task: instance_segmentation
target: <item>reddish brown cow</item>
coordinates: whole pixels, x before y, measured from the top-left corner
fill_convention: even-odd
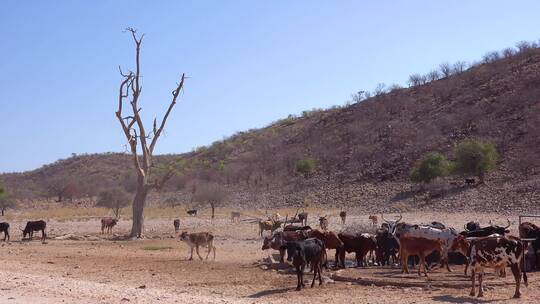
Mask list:
[[[325,249],[336,249],[335,260],[335,265],[337,268],[339,261],[339,255],[340,249],[345,245],[338,236],[337,234],[331,231],[326,231],[322,232],[318,230],[312,230],[307,232],[308,238],[316,238],[322,241],[325,245]],[[327,260],[326,258],[324,264],[327,268]]]
[[[368,234],[359,234],[339,233],[338,236],[340,240],[345,244],[339,251],[339,262],[340,267],[345,268],[345,254],[348,253],[355,252],[356,255],[357,267],[363,266],[365,262],[365,257],[367,253],[371,251],[376,249],[376,242],[375,238]]]
[[[101,219],[101,232],[102,234],[105,233],[105,228],[107,232],[108,233],[112,233],[112,228],[117,224],[118,220],[119,219],[108,218],[105,218]]]
[[[435,251],[442,252],[442,248],[443,244],[438,240],[431,240],[422,238],[408,237],[402,238],[400,240],[400,255],[402,266],[402,272],[409,273],[408,266],[408,260],[409,256],[414,255],[418,255],[420,259],[420,264],[418,268],[418,275],[421,275],[421,270],[423,265],[425,275],[427,278],[427,269],[425,259],[425,257]]]

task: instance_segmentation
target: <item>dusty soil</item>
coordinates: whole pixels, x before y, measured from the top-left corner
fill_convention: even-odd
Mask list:
[[[3,279],[0,288],[0,303],[262,303],[457,303],[478,302],[469,296],[470,282],[463,275],[463,268],[455,265],[453,274],[438,269],[430,273],[430,278],[418,277],[415,272],[404,276],[395,268],[370,267],[365,269],[352,268],[339,271],[328,270],[324,272],[325,283],[312,289],[308,288],[300,292],[294,291],[296,278],[291,272],[264,267],[261,262],[266,261],[273,252],[260,250],[261,244],[256,225],[247,221],[232,225],[223,212],[213,223],[205,218],[181,218],[183,229],[189,231],[211,231],[216,234],[217,259],[213,261],[188,261],[188,247],[176,240],[171,219],[153,219],[146,222],[147,239],[130,241],[114,241],[111,237],[98,234],[99,224],[97,219],[78,221],[61,221],[49,220],[49,239],[44,243],[37,241],[20,241],[20,235],[16,230],[23,218],[12,220],[12,242],[0,244],[0,275]],[[521,300],[511,300],[514,288],[512,276],[502,279],[494,276],[488,271],[484,302],[514,302],[531,303],[540,298],[540,273],[529,273],[530,286],[522,288],[523,296]],[[438,219],[459,228],[471,214],[446,214],[420,213],[416,214],[404,214],[404,220],[416,223]],[[349,225],[367,225],[367,215],[349,216]],[[489,218],[502,223],[506,220],[494,214],[473,215],[486,224]],[[127,232],[131,223],[124,221],[114,230],[119,234]],[[331,217],[331,228],[336,231],[342,229],[336,216]],[[315,217],[309,223],[316,227]],[[312,280],[309,273],[305,279]],[[517,222],[517,216],[510,220]]]

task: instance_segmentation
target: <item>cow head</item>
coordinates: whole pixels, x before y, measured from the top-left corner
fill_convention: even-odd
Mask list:
[[[291,262],[295,260],[299,260],[303,262],[305,265],[306,259],[305,261],[305,256],[303,251],[302,248],[298,242],[287,242],[285,246],[287,253],[287,262]]]
[[[465,231],[475,231],[480,229],[481,228],[479,222],[471,221],[464,225],[464,226]]]
[[[382,213],[381,214],[381,218],[388,226],[388,231],[392,234],[396,233],[395,232],[396,225],[402,220],[402,216],[400,212],[399,219],[398,219],[394,221],[390,221],[385,219]]]
[[[181,241],[185,241],[186,239],[187,241],[188,235],[186,231],[184,231],[180,234],[179,239]]]

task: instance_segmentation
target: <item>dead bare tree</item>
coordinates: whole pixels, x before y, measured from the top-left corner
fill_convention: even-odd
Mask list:
[[[135,43],[136,50],[135,57],[135,72],[131,71],[126,74],[120,68],[120,73],[123,78],[120,84],[118,102],[118,108],[116,115],[126,138],[133,158],[133,162],[137,177],[137,184],[135,194],[132,205],[133,213],[133,219],[130,237],[142,237],[143,233],[144,215],[144,209],[148,192],[153,189],[160,189],[166,181],[173,176],[174,171],[170,170],[165,173],[159,179],[150,177],[154,167],[153,158],[153,153],[158,139],[162,133],[167,120],[176,102],[180,92],[183,88],[185,77],[182,73],[180,81],[172,92],[172,100],[160,124],[157,124],[157,119],[154,119],[152,130],[148,132],[145,128],[140,115],[141,109],[138,104],[142,89],[140,81],[141,76],[140,71],[140,49],[144,35],[137,37],[136,30],[132,28],[127,28],[126,31],[130,32]],[[128,103],[129,115],[123,115],[123,107],[124,103]]]

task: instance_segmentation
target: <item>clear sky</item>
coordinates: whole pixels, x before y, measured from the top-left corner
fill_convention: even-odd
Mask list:
[[[123,29],[131,25],[146,34],[142,50],[143,93],[140,102],[149,125],[155,115],[161,117],[170,99],[170,94],[182,71],[190,76],[180,101],[170,118],[164,135],[157,147],[157,153],[177,153],[189,151],[196,146],[205,145],[239,131],[264,126],[277,119],[308,109],[346,103],[352,92],[362,89],[373,89],[379,82],[404,84],[411,73],[425,73],[442,62],[479,60],[484,53],[510,46],[521,40],[537,40],[540,36],[540,1],[431,1],[319,1],[313,0],[231,1],[26,1],[8,0],[0,2],[0,172],[29,170],[76,153],[116,152],[124,150],[125,140],[114,115],[120,78],[117,68],[120,63],[126,69],[133,67],[133,46],[131,38]]]

